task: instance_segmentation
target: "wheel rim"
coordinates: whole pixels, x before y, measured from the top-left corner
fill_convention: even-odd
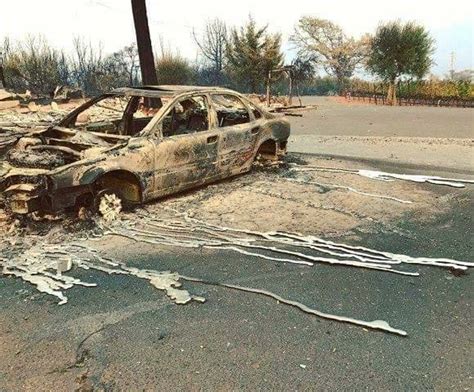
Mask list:
[[[97,204],[97,209],[100,214],[104,220],[109,222],[118,219],[119,215],[122,210],[122,202],[121,198],[111,191],[105,190],[98,193],[96,197]]]

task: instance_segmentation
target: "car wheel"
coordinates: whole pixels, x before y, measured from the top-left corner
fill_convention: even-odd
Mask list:
[[[94,211],[103,217],[107,221],[112,221],[117,219],[119,215],[123,208],[123,203],[121,198],[119,192],[109,189],[104,189],[97,192],[94,198]]]

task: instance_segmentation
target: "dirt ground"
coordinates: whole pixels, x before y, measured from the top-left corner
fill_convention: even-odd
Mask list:
[[[182,275],[265,289],[330,313],[355,316],[367,320],[387,320],[410,333],[406,338],[318,318],[285,306],[273,299],[214,286],[185,282],[185,289],[208,300],[203,304],[177,305],[145,281],[129,276],[73,267],[69,275],[98,286],[65,288],[69,303],[58,307],[56,298],[38,292],[32,285],[11,276],[0,278],[0,390],[121,390],[125,389],[214,390],[414,389],[469,390],[472,386],[472,274],[459,274],[442,268],[421,267],[408,270],[421,272],[419,277],[408,277],[351,267],[319,264],[309,267],[264,260],[227,249],[185,248],[186,236],[169,231],[165,238],[175,238],[173,246],[140,242],[135,239],[109,235],[95,238],[96,224],[93,220],[80,221],[73,215],[62,215],[56,220],[15,222],[8,216],[0,220],[2,256],[9,255],[13,244],[35,252],[35,244],[49,241],[54,244],[72,242],[81,236],[103,256],[141,270],[175,271]],[[146,218],[176,220],[170,210],[212,225],[264,232],[269,231],[297,232],[343,243],[414,256],[441,257],[472,261],[473,193],[470,185],[462,189],[403,181],[383,182],[343,171],[365,169],[414,174],[426,174],[472,179],[474,174],[456,161],[450,138],[456,138],[472,152],[471,138],[462,131],[469,120],[468,110],[462,109],[459,128],[444,108],[441,114],[444,133],[425,134],[420,120],[416,127],[419,136],[436,138],[452,164],[436,169],[426,149],[417,157],[422,166],[396,165],[384,158],[400,142],[364,144],[364,148],[380,155],[385,163],[316,155],[321,144],[306,143],[306,155],[292,151],[284,162],[274,167],[257,167],[250,173],[148,204],[133,212],[123,213],[115,227],[139,227]],[[368,137],[358,129],[366,117],[378,118],[379,114],[354,114],[350,105],[334,107],[332,101],[324,110],[334,123],[345,123],[341,131],[323,136],[320,108],[302,118],[292,117],[295,138],[328,137],[347,138]],[[398,108],[402,114],[394,132],[402,138],[413,112]],[[355,140],[343,139],[347,149],[357,144]],[[432,108],[422,115],[428,123]],[[344,129],[353,129],[355,135],[346,135]],[[6,234],[14,224],[15,233]],[[384,138],[386,130],[375,136]]]

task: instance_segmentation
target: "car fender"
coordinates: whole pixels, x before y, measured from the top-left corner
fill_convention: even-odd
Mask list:
[[[52,171],[50,177],[53,190],[78,186],[91,185],[95,183],[97,179],[108,173],[116,171],[121,171],[129,173],[135,177],[140,186],[144,191],[152,186],[153,176],[153,154],[146,152],[146,145],[142,145],[143,149],[135,146],[130,148],[126,147],[122,149],[107,152],[93,159],[82,160],[61,168],[58,170]]]

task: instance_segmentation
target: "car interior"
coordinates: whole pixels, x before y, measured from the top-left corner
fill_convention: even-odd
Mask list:
[[[213,94],[212,97],[213,104],[217,113],[219,127],[224,127],[247,123],[250,122],[250,118],[249,113],[247,109],[241,100],[237,97],[232,95],[222,94]]]
[[[165,102],[159,102],[159,98],[148,98],[137,96],[108,96],[95,103],[78,114],[68,127],[85,131],[114,135],[129,136],[135,136],[145,128]],[[178,102],[163,119],[162,128],[163,136],[167,137],[205,131],[209,129],[208,106],[206,97],[198,95],[186,98]],[[248,109],[238,97],[227,94],[213,94],[211,98],[217,114],[219,128],[233,126],[250,122],[250,117]],[[261,113],[256,108],[252,108],[256,118],[261,117]]]
[[[87,108],[78,114],[70,126],[72,128],[91,132],[95,132],[114,135],[133,136],[137,134],[144,129],[161,107],[162,103],[158,98],[148,98],[137,96],[128,97],[124,96],[114,96],[112,97],[106,97]]]
[[[205,131],[209,129],[208,110],[206,99],[204,96],[193,96],[179,101],[169,112],[164,118],[163,121],[162,131],[164,137],[168,137],[177,135],[190,134],[197,132]]]

